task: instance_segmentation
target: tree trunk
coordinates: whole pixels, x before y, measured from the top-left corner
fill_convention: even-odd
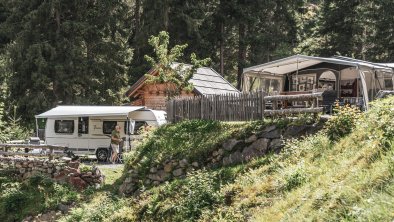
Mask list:
[[[220,37],[220,72],[223,77],[224,75],[224,22],[222,21],[220,25],[221,25],[220,30],[221,30]]]
[[[237,82],[237,88],[240,89],[241,89],[241,84],[243,69],[245,65],[246,59],[246,48],[247,50],[245,38],[246,36],[246,25],[242,22],[240,22],[239,25],[239,35],[238,58],[238,63]]]

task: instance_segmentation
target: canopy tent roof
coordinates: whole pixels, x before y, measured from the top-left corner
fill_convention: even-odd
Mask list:
[[[131,112],[139,110],[143,110],[146,108],[142,106],[58,106],[46,112],[36,115],[36,118],[40,118],[63,117],[74,117],[95,116],[128,116]]]
[[[331,58],[317,57],[301,55],[296,55],[278,60],[255,66],[244,69],[244,74],[248,72],[268,73],[272,74],[283,75],[299,70],[319,64],[324,63],[336,64],[351,67],[363,67],[380,70],[388,72],[393,72],[392,67],[387,64],[381,64],[364,61],[341,56]]]
[[[240,93],[234,86],[221,76],[221,75],[211,68],[207,67],[202,67],[197,69],[192,78],[188,81],[193,84],[194,90],[197,93],[201,95],[221,94],[232,93]],[[144,84],[147,79],[144,74],[135,84],[134,83],[126,93],[128,97],[134,96],[137,92],[137,90],[141,88]],[[186,69],[192,66],[188,64],[175,63],[172,65],[175,69],[178,66],[182,65],[181,69]],[[149,71],[149,73],[155,75],[157,70],[153,69]]]

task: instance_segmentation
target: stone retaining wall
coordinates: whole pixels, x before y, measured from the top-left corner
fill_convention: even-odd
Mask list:
[[[20,157],[8,157],[0,156],[0,170],[11,171],[13,172],[22,179],[26,179],[36,174],[41,174],[49,177],[54,179],[55,181],[63,183],[68,183],[80,190],[84,189],[89,186],[99,187],[103,184],[104,180],[104,176],[97,167],[93,167],[91,171],[86,172],[82,172],[79,168],[79,161],[72,161],[68,158],[64,158],[63,160],[53,160],[32,158]]]
[[[261,131],[254,134],[245,139],[230,139],[224,142],[219,149],[213,151],[205,161],[200,163],[196,162],[191,162],[185,159],[173,159],[167,160],[163,163],[156,166],[151,166],[149,174],[141,177],[136,169],[131,169],[127,172],[127,176],[119,190],[122,193],[127,195],[132,194],[137,190],[141,183],[146,186],[157,185],[163,182],[176,178],[183,178],[188,172],[205,167],[211,168],[236,164],[249,161],[254,158],[263,156],[269,152],[274,152],[278,153],[283,148],[285,139],[296,138],[305,135],[315,133],[323,128],[321,124],[315,124],[313,125],[296,125],[280,128],[274,125],[266,127]]]

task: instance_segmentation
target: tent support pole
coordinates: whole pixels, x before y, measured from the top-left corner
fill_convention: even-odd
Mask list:
[[[360,78],[362,86],[363,97],[365,110],[368,110],[369,108],[369,103],[368,92],[367,85],[365,79],[365,73],[357,67],[357,68]]]

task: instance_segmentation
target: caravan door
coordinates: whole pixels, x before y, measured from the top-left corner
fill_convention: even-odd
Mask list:
[[[78,130],[77,134],[78,138],[77,140],[78,146],[78,150],[77,148],[76,154],[86,154],[92,151],[89,148],[90,137],[89,132],[89,117],[78,117]],[[94,154],[94,149],[93,152]]]

